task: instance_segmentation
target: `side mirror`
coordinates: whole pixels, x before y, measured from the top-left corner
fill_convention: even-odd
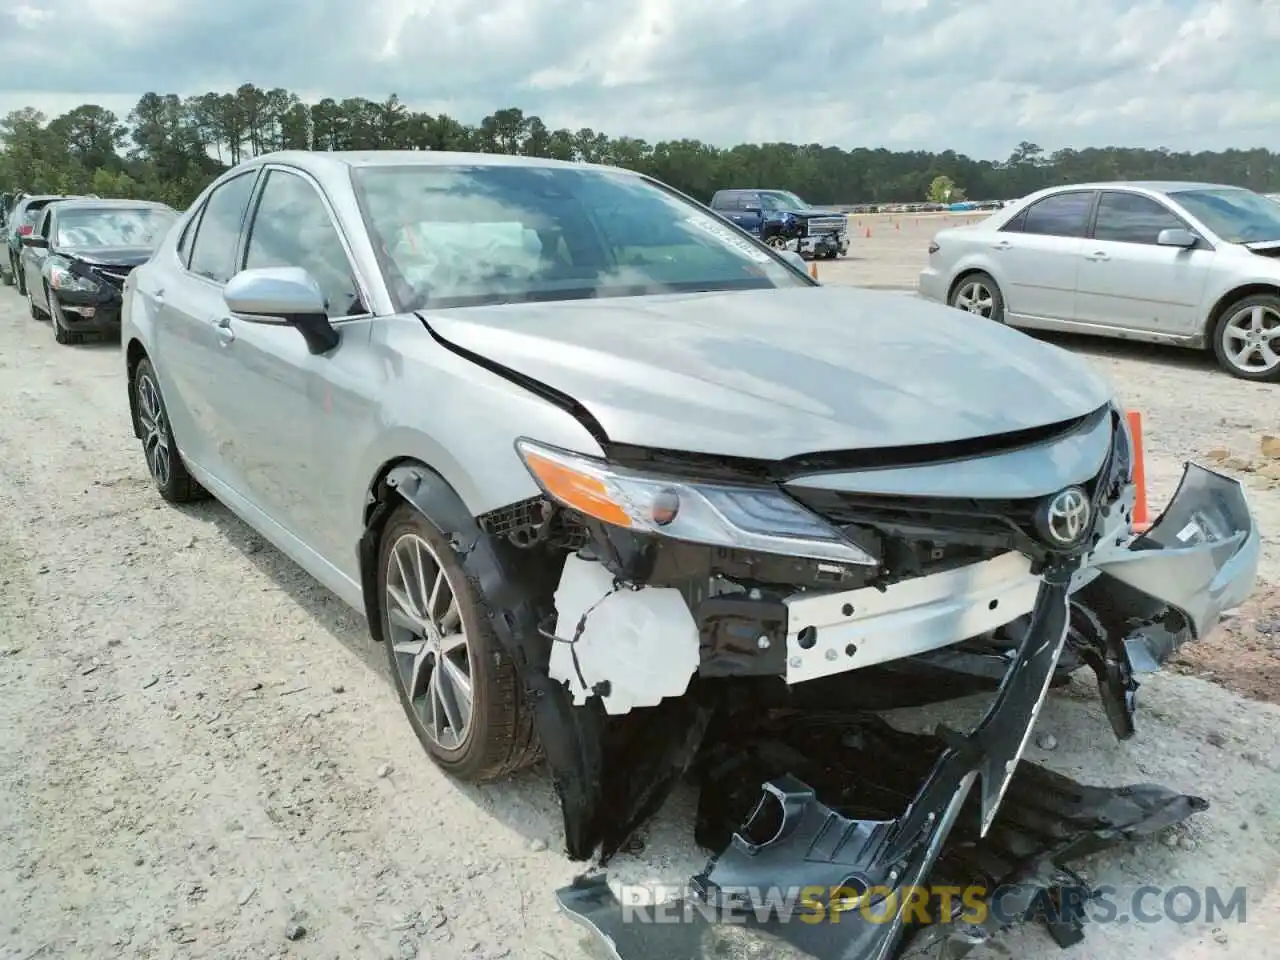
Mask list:
[[[807,274],[808,268],[802,256],[797,252],[793,250],[785,250],[779,251],[780,256],[798,270]]]
[[[315,280],[305,269],[296,267],[246,269],[233,277],[224,289],[224,300],[231,313],[251,322],[280,323],[294,327],[300,332],[312,354],[324,354],[335,348],[340,341],[340,334],[329,322],[324,294]]]
[[[21,245],[25,247],[47,249],[49,245],[47,238],[36,235],[27,235],[20,238]]]
[[[1199,237],[1187,229],[1179,228],[1162,229],[1157,236],[1157,245],[1188,249],[1197,245],[1199,241]]]

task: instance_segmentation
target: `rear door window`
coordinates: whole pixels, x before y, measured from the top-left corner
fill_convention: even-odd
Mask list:
[[[191,272],[219,283],[228,283],[235,271],[237,249],[240,235],[258,171],[253,170],[223,183],[210,194],[193,241],[189,268]]]
[[[1074,238],[1084,238],[1087,234],[1095,196],[1094,191],[1080,191],[1052,195],[1034,203],[1024,212],[1021,233],[1028,234]]]

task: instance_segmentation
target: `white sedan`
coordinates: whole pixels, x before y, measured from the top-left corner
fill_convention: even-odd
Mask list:
[[[1053,187],[1033,194],[980,223],[940,230],[929,247],[929,263],[919,276],[920,295],[1014,327],[1089,334],[1213,350],[1222,368],[1238,378],[1259,381],[1280,381],[1280,205],[1257,193],[1232,186],[1177,182],[1111,182]]]

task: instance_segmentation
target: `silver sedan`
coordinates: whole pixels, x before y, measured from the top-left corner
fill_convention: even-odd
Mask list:
[[[412,728],[434,759],[459,779],[482,780],[520,768],[544,751],[563,801],[567,848],[576,859],[615,849],[678,775],[727,690],[754,694],[827,678],[848,681],[885,662],[928,671],[917,659],[972,640],[974,663],[1006,664],[1007,678],[985,721],[905,810],[900,836],[931,836],[908,854],[873,846],[859,876],[924,877],[978,774],[984,823],[994,817],[1053,677],[1087,664],[1102,671],[1107,713],[1119,737],[1132,735],[1133,674],[1156,666],[1253,590],[1261,539],[1238,481],[1192,466],[1162,520],[1143,535],[1133,529],[1135,448],[1109,383],[1079,357],[996,324],[957,324],[954,311],[911,298],[815,283],[796,254],[781,254],[669,187],[630,171],[522,157],[389,152],[269,154],[233,168],[208,188],[125,285],[122,331],[132,422],[159,495],[176,503],[211,494],[370,621]],[[1160,621],[1159,638],[1131,632]],[[1097,616],[1077,626],[1077,608]]]
[[[1222,368],[1238,378],[1260,381],[1280,381],[1280,206],[1249,190],[1216,184],[1173,182],[1114,182],[1055,187],[1035,193],[981,223],[940,230],[929,247],[929,263],[918,278],[921,296],[1018,328],[1082,333],[1213,350]]]

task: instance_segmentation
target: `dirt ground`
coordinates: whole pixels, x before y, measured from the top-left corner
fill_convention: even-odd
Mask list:
[[[578,870],[562,856],[558,805],[542,770],[477,790],[451,783],[426,759],[405,722],[362,621],[216,503],[173,510],[153,493],[129,425],[118,345],[59,346],[11,289],[0,290],[0,957],[296,958],[574,958],[587,956],[582,933],[556,913],[553,892]],[[1129,891],[1140,885],[1248,888],[1247,922],[1119,924],[1090,928],[1085,943],[1063,954],[1038,927],[1017,930],[971,957],[1161,958],[1266,956],[1280,927],[1276,882],[1280,859],[1280,710],[1274,704],[1280,639],[1280,494],[1259,448],[1263,433],[1280,433],[1278,389],[1230,380],[1201,358],[1173,351],[1064,339],[1112,375],[1125,401],[1144,414],[1152,508],[1171,495],[1184,458],[1214,456],[1245,479],[1267,538],[1259,596],[1174,669],[1144,683],[1138,737],[1115,744],[1087,682],[1052,696],[1038,727],[1057,741],[1051,751],[1035,745],[1031,757],[1077,778],[1102,783],[1153,781],[1207,797],[1213,806],[1176,835],[1096,859],[1086,867],[1090,879]],[[819,265],[824,280],[910,286],[936,222],[878,217],[847,263]],[[705,862],[690,838],[694,797],[682,790],[647,830],[643,850],[618,861],[611,872],[631,882],[682,883]],[[968,701],[897,717],[908,728],[973,717],[982,704]]]

